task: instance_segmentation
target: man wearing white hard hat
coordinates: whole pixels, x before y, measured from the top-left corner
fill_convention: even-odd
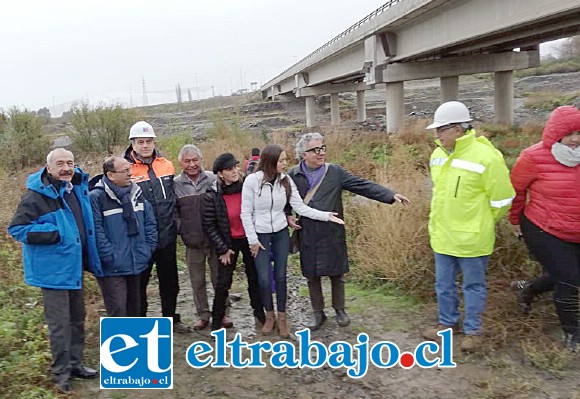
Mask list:
[[[439,106],[435,112],[433,123],[426,127],[435,131],[437,148],[433,152],[430,159],[430,168],[433,186],[429,224],[430,243],[435,255],[435,286],[438,303],[438,325],[425,330],[423,334],[427,339],[434,340],[438,338],[437,332],[451,327],[455,331],[459,330],[458,324],[460,317],[456,281],[457,272],[461,271],[463,283],[464,309],[463,331],[465,335],[459,347],[466,352],[480,348],[483,330],[482,317],[485,307],[487,292],[485,276],[487,265],[495,244],[495,224],[509,209],[515,194],[503,156],[484,136],[477,136],[470,123],[472,118],[467,107],[459,101],[449,101]]]
[[[150,277],[153,265],[155,262],[158,277],[162,311],[162,317],[173,317],[173,324],[175,332],[186,332],[190,330],[180,321],[180,315],[176,313],[177,297],[179,290],[176,255],[176,245],[177,229],[174,215],[175,205],[175,196],[173,188],[173,180],[175,172],[174,166],[168,159],[161,157],[155,146],[156,133],[148,122],[140,121],[131,126],[129,137],[131,143],[124,153],[124,158],[132,164],[131,172],[133,181],[139,185],[145,198],[150,202],[153,207],[157,223],[158,235],[157,247],[153,254],[148,268],[141,274],[140,285],[141,304],[140,308],[141,316],[145,317],[147,313],[147,299],[146,290]]]

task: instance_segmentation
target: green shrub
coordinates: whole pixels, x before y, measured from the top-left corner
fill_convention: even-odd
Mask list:
[[[22,111],[17,108],[11,108],[7,114],[1,114],[0,119],[0,144],[3,149],[3,155],[0,161],[0,166],[7,170],[17,170],[27,167],[45,163],[46,156],[51,146],[50,141],[43,131],[43,120],[27,110]]]
[[[132,124],[139,120],[139,115],[135,109],[125,109],[118,105],[107,106],[101,105],[91,109],[87,103],[83,103],[75,107],[71,108],[69,117],[72,128],[70,135],[73,142],[73,151],[75,155],[101,153],[111,154],[115,152],[115,147],[127,144],[128,132]]]
[[[173,162],[177,162],[178,155],[181,148],[186,144],[192,144],[193,140],[191,134],[183,133],[169,136],[164,136],[157,139],[157,147],[163,156],[169,159]],[[176,169],[179,166],[175,163]]]

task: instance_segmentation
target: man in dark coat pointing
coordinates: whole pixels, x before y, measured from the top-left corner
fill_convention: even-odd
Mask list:
[[[336,313],[336,320],[339,326],[346,326],[351,322],[345,310],[345,299],[344,274],[349,271],[345,229],[343,225],[322,222],[302,217],[298,226],[293,217],[289,216],[289,226],[300,230],[300,258],[302,273],[307,278],[311,303],[314,313],[312,320],[306,326],[313,330],[319,329],[326,320],[322,290],[321,277],[326,276],[330,277],[332,292],[332,306]],[[396,202],[406,205],[410,204],[409,200],[403,195],[395,193],[387,188],[359,177],[354,176],[339,166],[325,163],[326,147],[323,143],[323,137],[320,133],[303,134],[296,145],[296,153],[301,161],[298,165],[289,171],[289,175],[294,181],[303,200],[312,189],[315,194],[309,198],[307,205],[318,210],[336,212],[339,218],[343,218],[342,191],[345,190],[381,202],[389,204]]]

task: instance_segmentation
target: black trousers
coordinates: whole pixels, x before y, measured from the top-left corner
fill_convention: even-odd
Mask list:
[[[325,307],[322,286],[321,276],[317,276],[315,277],[307,277],[310,298],[312,307],[314,311],[323,311]],[[345,308],[345,294],[344,275],[338,275],[336,276],[328,276],[331,282],[332,307],[336,310],[341,310]]]
[[[225,265],[219,262],[218,275],[218,279],[212,311],[212,331],[221,328],[221,323],[226,311],[226,303],[232,283],[234,272],[239,254],[241,251],[244,264],[248,285],[248,292],[252,309],[255,316],[263,315],[264,311],[260,296],[260,289],[254,259],[251,255],[248,242],[246,238],[240,239],[233,239],[231,248],[234,252],[230,265]]]
[[[98,277],[97,280],[103,296],[104,302],[108,317],[137,317],[141,316],[140,311],[140,275],[128,275],[124,276]]]
[[[527,293],[532,296],[535,297],[545,292],[552,291],[555,289],[555,283],[553,279],[549,274],[545,267],[542,274],[538,277],[530,281],[529,282],[526,288]]]
[[[562,328],[567,334],[578,334],[578,305],[578,290],[580,286],[580,244],[564,241],[542,230],[522,214],[521,219],[521,227],[525,242],[531,252],[546,270],[555,283],[553,298]]]
[[[177,297],[179,292],[179,288],[176,257],[176,244],[175,242],[164,248],[160,248],[156,249],[152,256],[149,267],[140,275],[140,303],[141,301],[140,312],[142,317],[146,317],[148,305],[147,300],[147,286],[149,282],[153,266],[155,263],[159,286],[159,292],[161,300],[162,314],[163,317],[174,317],[174,322],[180,321],[179,317],[176,313]]]
[[[63,383],[69,380],[71,371],[81,369],[85,340],[84,322],[85,318],[84,294],[83,289],[75,290],[66,290],[42,288],[45,320],[48,326],[50,345],[52,355],[51,372],[56,383]]]

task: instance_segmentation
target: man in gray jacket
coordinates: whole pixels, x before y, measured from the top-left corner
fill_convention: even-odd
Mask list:
[[[339,326],[346,326],[351,322],[345,310],[345,299],[344,274],[349,271],[346,241],[345,225],[322,222],[302,217],[298,226],[293,217],[289,216],[289,226],[300,230],[300,258],[302,273],[307,278],[311,303],[314,313],[312,321],[306,325],[312,330],[318,330],[326,320],[322,290],[321,277],[326,276],[330,277],[332,292],[332,305],[336,313],[336,320]],[[315,193],[306,205],[324,211],[337,212],[339,218],[343,219],[342,191],[346,190],[373,200],[389,204],[396,202],[409,205],[409,201],[405,196],[395,193],[387,188],[351,174],[338,165],[325,163],[326,147],[323,143],[323,137],[320,133],[303,134],[296,145],[296,153],[301,162],[288,173],[297,186],[300,196],[304,199],[310,190],[316,189]]]
[[[174,179],[174,191],[177,198],[176,206],[178,214],[177,224],[179,233],[186,247],[186,261],[191,282],[198,319],[193,328],[197,330],[204,330],[209,324],[211,312],[208,302],[206,283],[206,260],[209,265],[211,282],[215,292],[219,265],[217,255],[211,246],[202,228],[202,206],[204,196],[207,190],[216,179],[212,172],[206,172],[201,166],[203,158],[202,153],[196,145],[187,144],[182,147],[178,155],[178,160],[183,172]],[[222,321],[222,326],[228,328],[233,326],[233,322],[226,315]]]

